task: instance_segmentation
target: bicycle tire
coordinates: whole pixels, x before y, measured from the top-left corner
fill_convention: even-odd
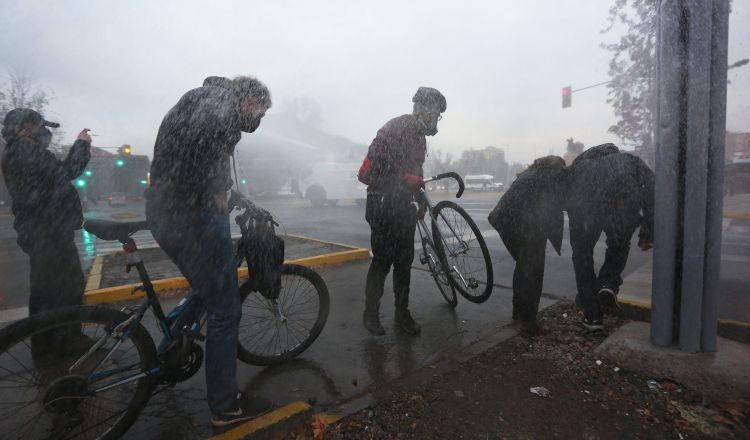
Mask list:
[[[35,398],[15,410],[3,406],[2,411],[6,417],[0,417],[0,429],[4,439],[17,438],[25,440],[32,438],[80,438],[106,440],[119,438],[130,428],[146,405],[156,384],[156,377],[148,375],[134,381],[102,390],[94,396],[87,396],[88,387],[95,383],[101,388],[129,376],[113,377],[105,383],[91,381],[90,372],[83,371],[99,362],[113,363],[117,368],[124,368],[117,363],[125,361],[134,367],[122,372],[128,374],[147,371],[157,365],[156,349],[149,333],[140,323],[130,327],[131,334],[123,344],[114,347],[113,338],[102,348],[92,353],[93,357],[72,373],[68,370],[87,348],[71,353],[71,346],[58,341],[56,345],[47,341],[44,346],[38,345],[42,339],[59,334],[61,330],[80,325],[84,335],[102,335],[127,319],[128,315],[113,309],[89,306],[74,306],[41,313],[18,321],[0,331],[0,401],[8,402],[6,393],[11,390],[16,401],[39,390]],[[130,347],[131,342],[139,358],[131,361],[132,355],[125,357],[118,356],[122,347]],[[29,373],[31,393],[25,393],[18,379]],[[104,406],[111,406],[121,402],[124,408],[120,411],[102,415]],[[119,395],[124,388],[133,388],[131,399],[121,399]],[[17,431],[7,426],[15,423],[26,428],[16,437],[11,436]],[[39,407],[37,416],[32,419],[23,416],[33,411]],[[101,422],[95,423],[89,418],[98,415],[106,418]],[[89,408],[97,403],[101,405],[93,407],[94,416],[90,414]],[[103,328],[102,334],[93,328],[98,325]],[[35,375],[29,368],[36,368],[40,371]],[[13,373],[19,366],[26,371]],[[28,366],[24,363],[28,358],[31,362]],[[81,389],[83,380],[87,389]],[[103,432],[94,431],[98,426]],[[13,411],[14,417],[6,416]]]
[[[476,224],[464,209],[454,202],[445,200],[438,203],[434,209],[434,218],[438,220],[432,222],[433,239],[437,249],[445,255],[450,270],[451,280],[460,294],[470,301],[476,303],[483,303],[488,299],[492,291],[494,281],[491,258],[484,239]],[[459,229],[462,236],[466,234],[465,226],[468,226],[471,232],[468,242],[472,242],[471,233],[475,237],[483,262],[474,262],[480,258],[475,249],[470,256],[468,250],[458,251],[457,239],[451,231],[452,239],[444,231],[451,232],[447,227],[447,221],[452,221],[454,230]],[[446,244],[453,249],[443,249],[444,242],[441,237],[452,242]],[[475,287],[465,285],[461,277],[471,284],[477,283]],[[463,226],[457,223],[458,217],[467,225]],[[461,272],[461,276],[454,271],[454,267]],[[480,273],[484,269],[484,276]],[[449,213],[450,209],[455,213]]]
[[[282,268],[282,286],[278,297],[287,320],[285,322],[274,314],[274,304],[259,293],[251,291],[246,281],[240,288],[242,303],[242,314],[238,342],[238,358],[248,364],[262,366],[277,364],[293,358],[303,352],[318,338],[326,323],[330,306],[329,292],[325,283],[318,273],[306,267],[293,264],[284,264]],[[299,323],[294,328],[290,317],[297,315],[295,307],[302,307],[293,301],[300,299],[300,295],[305,295],[297,290],[298,287],[306,287],[310,297],[316,299],[312,312],[301,310],[298,316],[308,316],[302,321],[313,324],[308,327]],[[258,346],[264,341],[252,342],[256,338],[269,339],[275,345],[270,349],[262,349]],[[275,329],[268,327],[263,333],[252,330],[265,323],[276,324]],[[289,342],[290,327],[292,332],[298,331],[302,336]],[[282,324],[286,329],[286,345],[282,339],[281,330]]]
[[[443,253],[438,253],[432,245],[427,239],[422,239],[422,245],[425,262],[428,266],[429,270],[439,289],[442,296],[451,307],[455,308],[457,305],[457,298],[454,287],[448,274],[449,270]],[[446,292],[446,289],[449,289],[450,293]],[[436,264],[440,265],[439,269]],[[444,281],[440,278],[444,278]]]

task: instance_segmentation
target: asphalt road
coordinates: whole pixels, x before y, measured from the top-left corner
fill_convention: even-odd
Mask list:
[[[281,222],[280,234],[286,232],[361,247],[369,248],[369,228],[364,219],[364,208],[351,201],[342,201],[336,206],[313,208],[306,201],[292,198],[256,199],[257,204],[271,211]],[[721,310],[722,317],[750,322],[750,304],[746,293],[750,280],[750,272],[746,269],[750,260],[750,221],[725,220],[722,279],[723,283]],[[11,215],[0,211],[0,309],[25,306],[28,296],[28,257],[16,246]],[[443,199],[454,200],[464,207],[476,222],[483,234],[491,253],[496,285],[511,287],[514,263],[497,234],[488,223],[487,216],[500,197],[500,193],[465,193],[461,200],[448,193],[429,193],[433,204]],[[561,257],[548,245],[545,271],[544,292],[551,297],[573,299],[576,291],[566,219],[566,226]],[[88,267],[95,256],[119,250],[119,243],[102,241],[80,230],[75,236],[84,267]],[[112,208],[105,205],[94,206],[92,210],[86,213],[86,218],[102,218],[114,220],[132,220],[143,218],[144,207],[142,202],[130,202],[128,206]],[[641,252],[636,245],[637,237],[634,237],[630,258],[623,274],[623,279],[651,262],[652,252]],[[134,236],[140,247],[156,246],[148,230]],[[596,248],[595,259],[600,264],[603,260],[605,247],[603,236]],[[415,247],[419,247],[419,239],[415,237]],[[421,267],[416,258],[414,267]]]

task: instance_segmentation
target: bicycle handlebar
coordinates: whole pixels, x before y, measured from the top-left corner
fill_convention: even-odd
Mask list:
[[[236,208],[246,211],[237,218],[251,218],[257,221],[264,222],[269,221],[275,226],[279,226],[279,224],[273,220],[272,214],[266,210],[256,205],[236,190],[232,189],[230,193],[229,204],[230,212]]]
[[[424,180],[425,183],[432,181],[446,178],[450,177],[456,180],[459,186],[459,190],[456,194],[456,198],[460,198],[464,191],[464,183],[461,177],[458,173],[454,172],[445,172]]]

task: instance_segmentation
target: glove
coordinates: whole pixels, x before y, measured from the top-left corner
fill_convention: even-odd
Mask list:
[[[403,178],[403,179],[407,184],[415,189],[422,188],[426,187],[425,186],[423,178],[421,176],[410,174],[405,174]]]

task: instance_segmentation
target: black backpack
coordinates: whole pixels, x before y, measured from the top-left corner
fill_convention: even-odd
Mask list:
[[[266,298],[277,298],[281,287],[281,273],[284,260],[284,241],[275,234],[272,226],[267,222],[250,221],[247,235],[243,239],[244,252],[249,272],[249,281],[251,290],[261,292]]]

